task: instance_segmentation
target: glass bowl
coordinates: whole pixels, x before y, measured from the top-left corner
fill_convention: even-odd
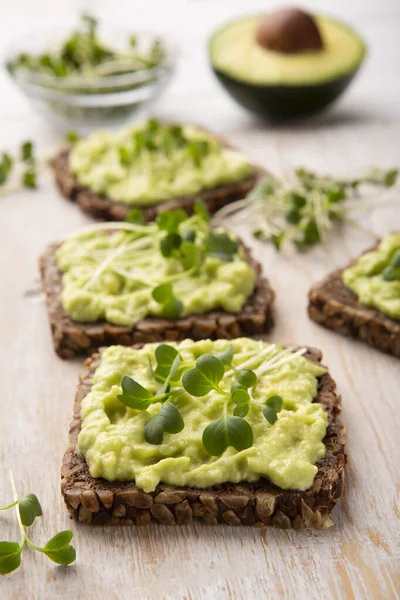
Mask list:
[[[8,48],[5,58],[5,67],[16,85],[30,102],[32,106],[64,130],[73,129],[83,134],[102,127],[119,126],[127,122],[145,118],[153,104],[165,90],[174,72],[176,50],[165,36],[145,31],[135,31],[99,24],[99,39],[113,49],[121,50],[133,32],[138,39],[137,48],[145,50],[157,40],[161,42],[165,51],[165,58],[158,66],[134,72],[100,76],[84,75],[62,77],[30,71],[11,64],[21,53],[36,54],[59,47],[71,32],[71,27],[61,26],[36,30],[34,34],[28,34],[18,37]]]

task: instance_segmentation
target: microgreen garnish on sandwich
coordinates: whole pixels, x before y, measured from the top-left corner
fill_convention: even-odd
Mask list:
[[[63,272],[62,302],[64,308],[73,320],[84,322],[104,320],[117,325],[127,325],[149,316],[158,316],[168,319],[173,319],[190,314],[205,313],[214,309],[222,309],[228,312],[240,312],[246,300],[254,291],[256,272],[246,260],[244,250],[233,235],[220,229],[214,230],[210,228],[205,207],[198,202],[197,214],[190,217],[181,209],[160,213],[156,222],[144,224],[138,209],[132,209],[128,222],[97,224],[73,235],[62,244],[57,251],[58,268]]]
[[[117,396],[120,401],[130,408],[141,411],[147,410],[152,403],[162,403],[161,407],[144,426],[144,436],[148,443],[158,445],[163,443],[164,433],[177,434],[185,427],[184,418],[173,401],[185,392],[195,398],[204,398],[211,392],[222,398],[222,416],[208,424],[204,429],[202,436],[202,444],[210,456],[219,456],[230,446],[240,451],[253,446],[253,430],[245,418],[253,401],[251,390],[257,385],[258,377],[256,372],[245,367],[250,363],[248,359],[239,368],[231,369],[234,356],[233,344],[228,344],[224,351],[214,354],[205,353],[198,357],[195,363],[183,361],[177,349],[173,345],[161,344],[155,349],[156,366],[155,370],[149,358],[148,376],[163,385],[155,392],[147,389],[130,376],[124,375],[121,384],[123,393]],[[293,361],[304,353],[305,349],[293,352],[273,347],[271,356],[261,363],[258,370],[264,377],[269,372]],[[278,413],[283,409],[284,401],[280,395],[273,395],[267,398],[262,408],[262,414],[272,426],[278,418]],[[230,374],[230,387],[226,386],[224,379],[226,373]],[[252,360],[256,364],[256,355]]]
[[[79,189],[86,188],[107,203],[120,203],[119,214],[123,215],[128,208],[140,207],[144,209],[146,220],[154,219],[154,211],[151,217],[148,209],[154,207],[155,212],[162,212],[164,203],[167,209],[188,206],[191,212],[196,211],[196,197],[204,193],[211,208],[213,204],[213,190],[216,190],[215,201],[220,206],[226,189],[227,203],[231,196],[238,197],[239,191],[235,189],[236,184],[246,182],[245,191],[252,187],[256,179],[256,170],[242,153],[229,147],[207,131],[195,126],[174,123],[170,124],[151,119],[143,123],[134,125],[117,132],[98,131],[81,140],[74,140],[69,149],[65,149],[55,158],[54,167],[63,192],[63,175],[57,171],[58,161],[66,161],[66,169],[76,181]]]

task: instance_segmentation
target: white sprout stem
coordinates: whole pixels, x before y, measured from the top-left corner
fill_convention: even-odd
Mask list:
[[[133,242],[119,246],[97,267],[88,281],[85,285],[84,289],[89,289],[94,282],[98,278],[117,256],[130,249],[143,247],[143,241],[148,242],[147,238],[140,238]]]
[[[226,205],[216,212],[213,216],[213,220],[217,221],[221,219],[229,216],[248,206],[250,202],[248,198],[244,198],[244,199],[236,201]]]
[[[8,471],[14,501],[18,503],[15,505],[15,509],[17,520],[21,535],[21,550],[24,545],[26,540],[25,529],[22,523],[20,514],[19,509],[18,499],[18,495],[12,470],[9,467]]]
[[[307,348],[303,348],[293,353],[287,353],[290,355],[285,355],[285,357],[280,360],[274,361],[265,365],[261,365],[255,372],[258,376],[262,376],[266,374],[266,373],[294,360],[296,358],[303,355],[307,352]]]
[[[262,351],[258,354],[254,355],[243,363],[239,365],[234,369],[231,369],[225,373],[225,376],[230,376],[234,374],[236,370],[245,369],[251,367],[256,359],[258,360],[266,356],[272,352],[276,349],[276,344],[272,344],[272,345]]]

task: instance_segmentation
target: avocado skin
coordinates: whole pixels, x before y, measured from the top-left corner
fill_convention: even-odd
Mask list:
[[[287,121],[310,117],[324,110],[342,94],[352,81],[359,69],[360,65],[352,71],[333,80],[319,84],[305,85],[256,85],[239,81],[212,67],[215,74],[222,85],[227,91],[241,106],[250,111],[274,121]]]

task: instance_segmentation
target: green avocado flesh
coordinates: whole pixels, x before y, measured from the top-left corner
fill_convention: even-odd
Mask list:
[[[186,269],[183,263],[174,255],[165,258],[160,252],[160,242],[166,235],[166,231],[160,231],[155,223],[140,225],[122,223],[118,224],[104,224],[104,230],[115,228],[115,232],[97,231],[81,232],[68,239],[58,248],[56,256],[59,269],[63,273],[61,299],[63,307],[73,321],[92,322],[103,320],[116,325],[128,326],[148,316],[169,316],[162,312],[163,306],[153,298],[152,293],[157,286],[168,283],[172,284],[173,294],[182,304],[182,310],[179,316],[206,312],[216,309],[231,313],[239,313],[247,299],[255,289],[256,273],[244,258],[244,252],[241,246],[227,259],[208,253],[198,268]],[[196,214],[179,225],[179,232],[183,237],[187,231],[195,232],[195,250],[199,253],[210,231],[209,225]]]
[[[69,167],[80,183],[95,192],[106,196],[110,199],[131,206],[147,206],[170,199],[194,195],[201,191],[244,180],[250,176],[252,169],[246,157],[239,152],[221,146],[216,139],[195,127],[185,126],[170,126],[150,121],[118,132],[100,131],[91,134],[87,139],[76,142],[69,156]]]
[[[390,234],[382,240],[376,250],[365,253],[354,265],[343,272],[343,281],[346,287],[356,295],[360,303],[379,310],[395,320],[400,320],[400,234]]]
[[[255,35],[261,16],[252,16],[229,24],[218,31],[210,41],[210,56],[213,67],[218,71],[239,81],[262,86],[295,86],[319,84],[334,80],[355,70],[361,62],[365,53],[364,42],[348,27],[334,20],[324,17],[315,17],[324,45],[322,50],[301,52],[297,54],[286,54],[265,49],[257,43]]]
[[[202,397],[193,397],[181,387],[181,380],[174,382],[169,400],[179,409],[184,421],[184,428],[176,434],[164,433],[163,443],[157,445],[146,443],[144,436],[144,426],[160,409],[160,403],[154,403],[146,410],[137,410],[126,407],[117,397],[121,392],[121,378],[128,374],[147,389],[154,392],[160,387],[149,371],[149,361],[154,365],[156,344],[146,344],[141,350],[119,346],[108,347],[102,354],[102,360],[94,375],[91,391],[82,401],[81,411],[82,425],[79,437],[79,449],[85,458],[92,477],[102,477],[109,481],[133,481],[146,492],[153,492],[159,482],[203,488],[226,482],[256,481],[264,476],[280,488],[302,490],[310,488],[318,469],[316,464],[325,454],[324,438],[328,422],[327,414],[321,404],[311,402],[317,394],[318,379],[326,370],[301,357],[288,354],[291,358],[267,370],[267,364],[282,355],[282,347],[246,338],[239,338],[232,341],[220,340],[184,341],[175,345],[179,352],[183,371],[192,368],[199,356],[223,351],[232,343],[234,353],[232,364],[225,367],[225,374],[219,385],[222,391],[230,390],[233,368],[245,367],[255,371],[259,380],[251,390],[252,400],[246,419],[253,431],[254,441],[251,447],[238,451],[230,446],[219,456],[209,456],[202,443],[202,433],[209,423],[223,416],[227,396],[213,390]],[[283,397],[283,407],[273,425],[263,417],[262,408],[266,400],[275,393]],[[226,411],[233,414],[233,406],[229,400]]]

